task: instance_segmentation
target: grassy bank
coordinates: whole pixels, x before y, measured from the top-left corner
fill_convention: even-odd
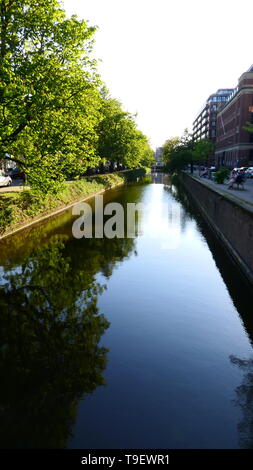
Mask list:
[[[137,178],[144,181],[147,169],[142,168],[140,169],[130,170],[114,173],[89,177],[80,180],[62,184],[61,190],[55,194],[48,194],[46,195],[35,192],[31,189],[26,189],[22,191],[12,192],[0,193],[0,237],[8,234],[28,224],[38,220],[56,211],[64,208],[91,195],[100,191],[108,189],[123,183],[136,181]]]
[[[0,198],[0,237],[20,227],[40,218],[45,215],[49,214],[55,210],[60,209],[74,202],[105,189],[108,189],[121,183],[124,183],[127,178],[127,174],[116,174],[101,175],[73,182],[63,184],[61,190],[56,194],[41,195],[30,190],[24,190],[19,192],[1,193]]]

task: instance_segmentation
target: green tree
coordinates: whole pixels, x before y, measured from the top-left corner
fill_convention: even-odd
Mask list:
[[[248,122],[247,121],[246,126],[245,126],[242,128],[250,133],[253,133],[253,123]]]
[[[192,154],[193,161],[196,162],[203,162],[207,161],[210,156],[213,152],[214,148],[214,146],[213,142],[207,139],[202,139],[202,140],[195,142]]]
[[[192,158],[192,146],[193,148],[191,137],[186,129],[182,137],[174,137],[165,143],[163,149],[164,159],[166,164],[165,166],[165,170],[170,171],[179,171],[183,169],[187,165],[191,162]]]
[[[224,167],[220,167],[218,171],[215,172],[214,178],[215,182],[219,184],[223,184],[225,180],[229,177],[230,172],[228,168]]]
[[[140,162],[141,166],[147,167],[151,167],[155,162],[155,159],[154,152],[150,146],[150,145],[147,138],[142,134],[143,135],[141,149],[141,153]]]
[[[101,111],[103,117],[98,126],[98,134],[99,138],[98,145],[98,151],[100,158],[104,161],[110,161],[111,168],[123,166],[129,168],[136,168],[143,165],[149,165],[153,160],[153,152],[150,147],[147,138],[137,128],[134,116],[129,113],[124,111],[120,102],[111,98],[107,94],[104,98]]]
[[[31,183],[46,192],[52,186],[55,176],[59,182],[69,173],[78,169],[96,166],[99,161],[96,151],[96,129],[100,116],[99,110],[101,99],[98,87],[99,82],[94,63],[90,58],[94,28],[88,27],[86,21],[80,21],[74,16],[68,19],[57,0],[21,0],[17,2],[10,0],[1,0],[0,5],[0,60],[0,154],[6,161],[10,159],[26,171]]]
[[[213,151],[213,143],[207,139],[204,139],[197,142],[194,142],[191,135],[186,128],[183,135],[181,138],[177,137],[174,137],[167,141],[165,143],[163,147],[163,157],[165,164],[165,168],[169,171],[179,171],[181,170],[190,164],[191,166],[191,172],[193,172],[193,164],[202,162],[207,161]]]
[[[180,138],[178,137],[172,137],[172,138],[167,140],[163,146],[162,151],[162,157],[165,164],[165,165],[169,164],[170,161],[173,156],[175,149],[179,146],[180,142]]]

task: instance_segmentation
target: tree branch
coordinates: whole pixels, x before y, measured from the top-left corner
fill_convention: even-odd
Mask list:
[[[19,125],[15,131],[14,131],[10,134],[4,137],[2,140],[3,143],[8,142],[15,140],[15,139],[23,129],[27,126],[31,119],[31,114],[30,116],[29,111],[32,105],[32,102],[31,102],[26,105],[26,115],[23,122],[19,124]]]
[[[15,157],[5,155],[0,158],[3,160],[12,161],[16,163],[22,167],[26,167],[27,166],[25,162],[24,161],[19,159],[14,156]]]
[[[43,294],[49,305],[49,308],[53,311],[54,309],[52,305],[48,295],[47,294],[46,290],[41,286],[31,285],[24,285],[20,287],[15,289],[16,292],[21,290],[25,291],[27,289],[33,291],[39,291]]]

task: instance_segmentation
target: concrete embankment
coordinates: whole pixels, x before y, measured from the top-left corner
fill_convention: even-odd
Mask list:
[[[181,173],[180,178],[184,186],[198,207],[204,217],[211,227],[222,241],[225,248],[247,278],[249,282],[253,284],[253,205],[241,199],[235,197],[224,192],[219,186],[210,185],[206,182],[186,173]]]

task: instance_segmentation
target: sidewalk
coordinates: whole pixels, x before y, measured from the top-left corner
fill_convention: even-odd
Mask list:
[[[228,195],[228,197],[234,200],[238,200],[238,202],[243,202],[250,206],[252,211],[253,207],[253,179],[248,178],[244,184],[244,189],[240,188],[238,190],[235,184],[234,189],[228,189],[228,184],[219,184],[214,181],[207,178],[200,177],[198,171],[194,171],[193,176],[204,184],[213,188],[224,195]],[[190,174],[189,172],[186,173]]]
[[[20,191],[24,189],[29,189],[29,187],[23,185],[23,180],[18,179],[13,181],[11,186],[0,187],[0,193],[2,193],[15,192]]]

